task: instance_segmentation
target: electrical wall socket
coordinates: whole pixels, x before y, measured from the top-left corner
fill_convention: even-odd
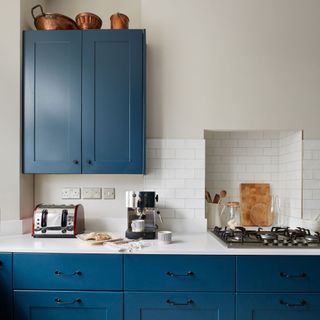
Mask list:
[[[81,189],[77,187],[74,187],[70,188],[63,188],[61,192],[61,198],[64,199],[81,199]]]
[[[106,199],[115,199],[115,188],[103,188],[103,198]]]
[[[96,187],[90,188],[86,188],[88,187],[82,189],[83,200],[84,199],[101,199],[101,188]]]

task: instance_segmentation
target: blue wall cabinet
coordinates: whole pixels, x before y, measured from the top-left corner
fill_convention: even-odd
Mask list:
[[[12,320],[12,253],[0,253],[0,319]]]
[[[234,294],[228,293],[205,293],[185,292],[181,293],[171,292],[147,292],[131,292],[125,294],[124,307],[125,305],[125,320],[193,320],[197,319],[206,320],[230,320],[234,319]]]
[[[237,304],[236,308],[237,320],[294,320],[300,320],[304,319],[309,320],[319,320],[320,308],[319,302],[320,298],[320,294],[290,293],[255,293],[249,294],[241,293],[237,295]]]
[[[82,291],[78,292],[74,291],[29,291],[15,290],[14,295],[15,310],[14,317],[15,320],[68,320],[72,319],[83,320],[93,319],[110,320],[123,320],[123,294],[119,292],[96,292]]]
[[[145,157],[145,30],[87,30],[83,31],[28,31],[24,33],[24,173],[144,173]]]
[[[81,35],[81,31],[31,31],[24,33],[24,146],[24,155],[23,168],[25,173],[81,173]]]
[[[83,173],[142,173],[144,169],[144,122],[144,95],[143,84],[144,78],[143,74],[144,66],[144,33],[140,30],[128,30],[114,31],[104,30],[98,31],[90,30],[83,33],[83,169]]]

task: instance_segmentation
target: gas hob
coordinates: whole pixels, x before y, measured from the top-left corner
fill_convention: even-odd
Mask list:
[[[269,230],[265,230],[261,228],[257,228],[256,230],[247,229],[243,227],[238,227],[233,230],[225,228],[216,227],[210,232],[216,237],[225,244],[228,248],[307,248],[320,248],[320,235],[318,232],[312,233],[309,229],[301,228],[277,227],[273,227]]]

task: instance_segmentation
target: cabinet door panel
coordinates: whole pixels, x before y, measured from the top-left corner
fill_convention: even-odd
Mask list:
[[[83,167],[83,173],[143,173],[144,165],[144,125],[143,72],[144,32],[140,30],[103,30],[98,32],[91,30],[83,33]]]
[[[232,320],[234,317],[234,294],[206,293],[197,293],[191,292],[183,293],[161,292],[163,293],[135,292],[125,293],[124,307],[125,313],[125,320],[193,320],[197,319],[206,320]]]
[[[12,253],[0,253],[0,319],[4,319],[8,320],[12,319]]]
[[[128,291],[137,291],[141,290],[150,291],[235,291],[235,258],[231,256],[211,256],[189,255],[124,255],[124,289]],[[148,268],[141,268],[141,265],[148,266]]]
[[[24,169],[24,173],[81,173],[81,31],[29,31],[24,33]]]
[[[122,255],[110,254],[106,255],[100,254],[55,254],[33,253],[14,253],[13,260],[13,268],[14,272],[13,281],[13,285],[15,289],[43,289],[88,290],[122,290]],[[31,275],[30,277],[30,270],[38,270]],[[41,268],[38,266],[46,266]]]
[[[94,292],[82,291],[78,292],[62,291],[19,291],[14,291],[15,315],[15,320],[68,320],[72,319],[83,320],[95,319],[104,320],[123,320],[123,294],[114,292]]]
[[[316,256],[239,256],[237,259],[237,266],[236,287],[238,292],[319,292],[320,280],[320,275],[316,267],[320,262],[320,257]]]
[[[312,320],[318,320],[319,316],[320,308],[319,304],[320,294],[310,294],[270,293],[266,294],[260,293],[250,294],[237,294],[236,301],[236,308],[237,320],[283,320],[287,319],[294,320],[299,320],[303,319]]]

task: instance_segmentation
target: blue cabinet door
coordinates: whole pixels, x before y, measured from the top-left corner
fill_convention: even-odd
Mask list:
[[[12,319],[12,253],[0,253],[0,319],[4,319],[8,320]]]
[[[67,31],[30,31],[24,32],[24,152],[23,169],[24,173],[81,173],[81,31]]]
[[[124,289],[127,291],[206,291],[233,292],[235,289],[235,258],[231,256],[172,255],[124,255]],[[141,269],[141,265],[149,267]]]
[[[122,256],[117,254],[110,254],[106,255],[100,254],[62,254],[28,253],[13,253],[13,285],[14,289],[50,289],[73,290],[122,290],[123,286],[122,281]],[[30,270],[37,270],[30,278]],[[41,268],[38,266],[46,266]]]
[[[182,293],[166,292],[157,293],[155,292],[131,292],[129,293],[125,293],[124,305],[125,315],[124,319],[127,320],[198,320],[230,320],[234,319],[234,294],[228,293],[202,293],[186,292]]]
[[[14,316],[15,320],[74,320],[92,320],[96,319],[103,320],[123,320],[123,294],[115,292],[94,292],[82,291],[78,292],[74,291],[20,291],[14,291],[14,307],[15,311]]]
[[[316,256],[238,256],[237,258],[236,285],[236,290],[239,292],[319,292],[320,282],[320,275],[316,267],[320,264],[320,257]],[[258,270],[261,272],[256,272]]]
[[[319,302],[320,298],[320,294],[290,293],[252,293],[248,294],[243,293],[237,294],[236,301],[236,320],[303,320],[319,320],[320,308]]]
[[[83,79],[82,83],[83,103],[83,128],[82,132],[83,150],[83,173],[144,173],[144,116],[144,84],[145,34],[143,30],[88,30],[83,32]]]

